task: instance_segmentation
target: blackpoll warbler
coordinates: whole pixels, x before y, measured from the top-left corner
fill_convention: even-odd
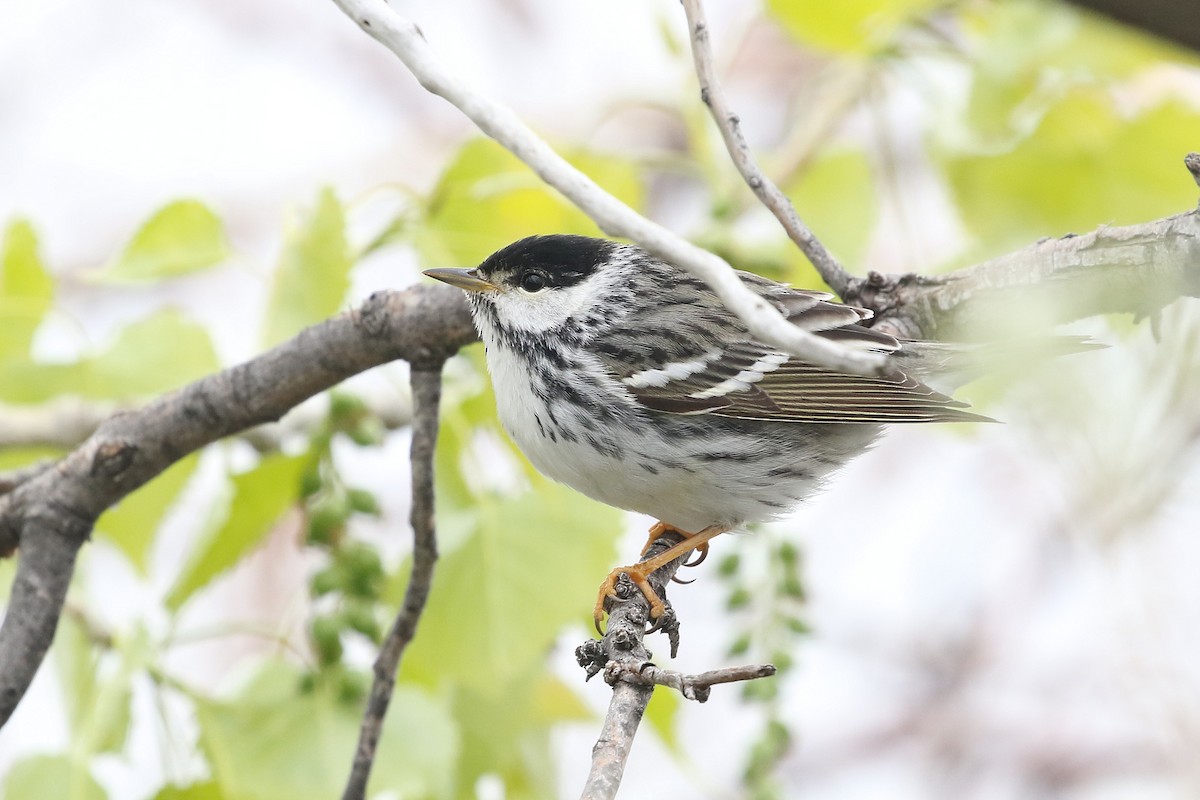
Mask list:
[[[756,340],[703,282],[631,245],[580,236],[552,235],[522,239],[492,254],[475,269],[431,269],[424,274],[465,290],[483,340],[501,419],[509,434],[541,472],[599,501],[658,518],[651,538],[673,529],[687,539],[650,560],[613,570],[602,585],[595,612],[597,622],[620,574],[626,573],[649,600],[653,618],[665,608],[646,580],[653,571],[728,530],[783,515],[818,488],[823,478],[871,445],[883,423],[982,420],[903,371],[920,369],[928,343],[902,342],[862,325],[872,312],[832,301],[826,293],[794,289],[745,272],[742,279],[795,323],[845,346],[890,354],[895,369],[884,378],[844,374],[807,364]]]

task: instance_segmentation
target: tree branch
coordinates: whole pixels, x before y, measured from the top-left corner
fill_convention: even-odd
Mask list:
[[[635,735],[653,692],[653,687],[615,679],[608,682],[614,687],[608,710],[592,754],[591,767],[580,800],[608,800],[616,796]],[[575,649],[577,661],[586,671],[588,679],[603,672],[608,680],[608,664],[627,664],[636,670],[653,656],[644,644],[649,618],[649,605],[642,593],[623,574],[616,586],[617,598],[606,598],[605,607],[609,615],[606,632],[601,640],[590,639]],[[649,578],[651,585],[666,605],[666,611],[655,627],[668,635],[673,657],[678,649],[678,622],[666,594],[666,587],[685,560],[686,555],[656,570]],[[656,540],[642,556],[642,560],[650,559],[683,539],[678,534],[668,533]]]
[[[551,148],[508,107],[475,90],[439,60],[415,24],[390,9],[384,0],[333,0],[337,5],[369,34],[397,55],[425,89],[449,101],[481,129],[528,165],[544,181],[577,205],[608,234],[633,240],[649,252],[704,280],[756,337],[809,362],[842,371],[866,375],[882,373],[886,362],[878,354],[855,351],[801,329],[784,319],[768,302],[747,287],[725,261],[644,217],[606,191]]]
[[[25,482],[34,478],[54,466],[55,461],[47,459],[18,469],[0,472],[0,496],[9,493]]]
[[[437,437],[442,361],[434,365],[415,367],[411,374],[414,408],[411,450],[412,492],[411,524],[414,532],[413,565],[403,604],[380,650],[374,665],[374,680],[361,727],[359,740],[350,775],[343,793],[343,800],[358,800],[364,797],[385,717],[393,692],[400,661],[406,648],[413,638],[431,588],[434,569],[438,554],[435,529],[434,458]]]
[[[694,64],[701,91],[701,96],[720,132],[732,161],[756,196],[778,220],[790,238],[808,258],[826,283],[841,297],[854,279],[803,222],[788,198],[763,172],[755,160],[741,131],[739,116],[730,109],[716,73],[705,12],[702,0],[682,0],[688,23]]]
[[[1192,211],[1138,225],[1100,228],[1090,233],[1044,240],[1016,252],[943,276],[885,276],[874,272],[851,288],[848,299],[875,310],[877,325],[905,338],[951,341],[964,336],[976,337],[982,332],[1004,333],[1032,321],[1044,327],[1098,314],[1127,312],[1146,317],[1181,296],[1200,297],[1200,211]]]
[[[8,555],[20,544],[20,557],[7,612],[0,628],[0,727],[6,722],[27,689],[52,640],[69,582],[75,555],[89,535],[95,519],[104,510],[190,452],[220,438],[278,418],[305,399],[367,369],[401,357],[419,368],[443,360],[477,337],[460,291],[444,286],[424,286],[400,292],[377,292],[357,309],[308,328],[294,338],[244,364],[201,379],[138,410],[115,415],[102,424],[86,442],[55,465],[30,478],[0,498],[0,555]]]
[[[617,598],[606,598],[605,607],[609,615],[607,629],[601,640],[590,639],[576,648],[576,658],[589,679],[600,673],[613,690],[608,710],[592,754],[591,767],[580,800],[609,800],[616,796],[635,735],[656,684],[675,688],[687,698],[705,702],[711,686],[719,683],[765,677],[775,674],[774,666],[737,667],[715,670],[692,676],[658,668],[649,661],[652,657],[643,640],[650,631],[661,630],[668,638],[672,659],[678,654],[680,625],[667,598],[666,587],[687,559],[686,555],[660,568],[649,577],[650,584],[666,605],[665,613],[648,631],[649,605],[641,591],[623,574],[616,586]],[[669,533],[658,538],[642,555],[641,560],[650,559],[682,540],[678,534]]]

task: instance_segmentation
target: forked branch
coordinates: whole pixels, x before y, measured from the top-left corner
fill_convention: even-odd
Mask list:
[[[427,286],[404,291],[376,293],[357,309],[314,326],[249,362],[204,378],[133,411],[115,415],[102,424],[90,438],[56,464],[7,477],[17,485],[0,496],[0,557],[20,548],[17,570],[0,634],[0,727],[6,722],[27,690],[53,638],[77,555],[100,513],[189,453],[216,440],[278,418],[305,399],[367,369],[400,358],[421,365],[440,362],[477,337],[460,292],[449,287]]]

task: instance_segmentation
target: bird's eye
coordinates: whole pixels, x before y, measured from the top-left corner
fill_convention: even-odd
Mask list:
[[[536,293],[546,288],[546,280],[545,276],[537,272],[526,272],[520,276],[520,288],[527,293]]]

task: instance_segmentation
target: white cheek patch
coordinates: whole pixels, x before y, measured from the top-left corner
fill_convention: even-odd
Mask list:
[[[721,397],[734,392],[746,390],[753,384],[761,380],[766,373],[776,370],[779,366],[788,361],[790,356],[780,353],[771,353],[762,357],[747,369],[741,371],[735,376],[700,392],[691,393],[689,397],[696,399],[705,399]]]
[[[516,289],[504,289],[489,298],[494,304],[499,322],[507,329],[533,333],[542,332],[561,326],[588,303],[590,280],[574,286],[548,289],[532,294]]]

